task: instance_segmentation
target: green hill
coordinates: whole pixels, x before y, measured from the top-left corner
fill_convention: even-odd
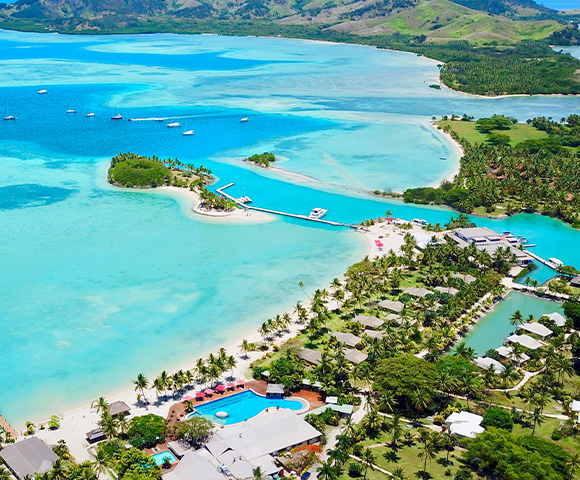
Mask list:
[[[462,39],[478,44],[493,42],[510,43],[528,39],[535,40],[547,37],[565,27],[558,13],[527,0],[261,0],[21,0],[13,4],[0,4],[0,25],[9,28],[31,28],[43,26],[57,30],[82,32],[89,30],[109,31],[135,28],[139,25],[150,25],[155,30],[166,28],[171,30],[195,21],[228,22],[262,20],[288,26],[297,25],[302,26],[315,25],[326,29],[363,36],[398,33],[412,35],[424,35],[428,41],[439,42]]]

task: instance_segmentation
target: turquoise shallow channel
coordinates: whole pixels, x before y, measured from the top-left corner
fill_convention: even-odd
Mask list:
[[[214,422],[226,425],[238,423],[249,419],[270,408],[278,409],[283,408],[296,411],[301,410],[304,406],[299,400],[282,398],[267,398],[257,394],[249,390],[240,393],[200,404],[194,403],[195,408],[197,412],[189,416],[201,415]],[[217,412],[223,412],[227,413],[227,417],[223,418],[216,417]]]
[[[525,318],[532,314],[536,319],[544,314],[548,314],[556,312],[563,314],[562,304],[514,291],[507,295],[505,299],[494,307],[489,313],[482,317],[474,327],[461,341],[465,341],[466,345],[473,348],[478,356],[484,355],[487,350],[500,347],[508,336],[515,332],[515,327],[510,324],[510,318],[514,311],[519,310]]]
[[[383,215],[388,208],[398,217],[444,223],[453,214],[447,209],[404,205],[400,202],[377,200],[369,191],[435,184],[454,173],[459,155],[429,124],[432,115],[468,113],[476,117],[500,112],[524,120],[541,114],[558,118],[580,110],[580,99],[564,97],[521,97],[490,100],[427,87],[438,80],[437,62],[414,55],[359,46],[282,39],[163,35],[73,36],[0,31],[0,107],[17,121],[0,121],[0,384],[0,413],[18,428],[27,420],[39,420],[130,386],[140,371],[151,378],[164,369],[171,370],[255,330],[266,319],[305,298],[298,285],[301,280],[309,291],[323,287],[366,253],[363,238],[348,229],[317,226],[283,218],[264,224],[229,225],[210,223],[193,215],[183,200],[155,192],[120,191],[106,185],[106,169],[111,156],[124,151],[175,158],[210,168],[219,179],[214,188],[235,181],[231,194],[251,196],[257,206],[306,214],[314,207],[327,208],[329,220],[351,223]],[[558,221],[533,215],[522,215],[504,220],[476,220],[481,225],[527,237],[537,254],[580,266],[580,233]],[[241,161],[245,156],[271,150],[281,157],[278,166],[288,174],[254,168]],[[170,129],[163,123],[146,120],[156,117],[181,122],[181,129]],[[109,120],[116,111],[123,115],[123,121]],[[182,136],[184,129],[194,129],[195,136]]]

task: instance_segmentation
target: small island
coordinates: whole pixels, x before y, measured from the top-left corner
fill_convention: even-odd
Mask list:
[[[211,171],[203,166],[197,167],[191,164],[185,164],[176,159],[163,160],[155,156],[148,157],[135,154],[130,153],[121,153],[112,158],[110,167],[108,171],[108,181],[113,185],[124,188],[147,189],[154,189],[160,187],[183,189],[189,189],[189,195],[195,195],[193,211],[206,215],[216,215],[220,216],[232,213],[238,208],[236,203],[211,191],[206,187],[215,181]]]
[[[203,188],[213,182],[213,177],[210,170],[202,166],[196,168],[193,164],[184,164],[177,159],[171,159],[163,160],[155,156],[148,157],[130,153],[121,153],[112,158],[110,167],[108,171],[108,181],[115,186],[130,188],[155,188],[161,186],[170,186],[194,189]]]
[[[249,157],[244,159],[243,161],[248,162],[260,167],[267,168],[271,165],[270,164],[276,161],[276,158],[274,154],[269,152],[265,152],[261,154],[255,154]]]

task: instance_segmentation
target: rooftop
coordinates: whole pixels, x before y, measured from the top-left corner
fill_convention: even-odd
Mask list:
[[[283,395],[285,391],[284,386],[285,385],[279,384],[271,384],[269,383],[266,389],[266,393],[269,394],[276,394]]]
[[[537,322],[532,322],[530,323],[525,323],[518,326],[518,329],[524,330],[528,332],[539,336],[543,338],[547,337],[553,334],[552,330],[541,324]]]
[[[367,327],[374,328],[378,328],[384,324],[384,321],[379,319],[375,316],[362,315],[358,315],[351,320],[358,323],[359,323]]]
[[[504,371],[505,367],[501,363],[494,359],[489,357],[479,357],[474,360],[475,365],[482,369],[487,370],[493,369],[494,373],[500,373]]]
[[[545,314],[541,315],[549,318],[559,327],[564,327],[566,323],[566,318],[559,313],[557,312],[552,312],[554,313]]]
[[[506,340],[510,343],[517,343],[529,349],[534,350],[539,348],[543,346],[542,343],[529,336],[524,334],[520,335],[517,334],[509,336]]]
[[[454,273],[450,276],[453,278],[457,278],[462,280],[466,283],[469,284],[475,281],[476,279],[477,278],[469,274],[455,273]]]
[[[425,288],[421,287],[407,287],[407,288],[403,290],[403,294],[406,294],[415,297],[419,297],[423,298],[427,295],[429,294],[433,294],[433,292]]]
[[[370,330],[366,329],[368,330],[364,330],[363,334],[370,338],[375,339],[382,339],[383,337],[383,332],[379,331]]]
[[[114,417],[120,414],[129,414],[131,409],[130,408],[125,402],[121,401],[116,401],[112,403],[111,403],[109,407],[109,414]]]
[[[299,358],[300,358],[311,364],[315,365],[319,365],[322,357],[320,352],[318,351],[307,348],[302,349],[299,354]]]
[[[437,286],[433,288],[442,293],[444,293],[455,296],[459,291],[458,289],[452,287],[438,286]]]
[[[332,334],[338,341],[339,342],[344,344],[350,347],[354,347],[359,344],[362,340],[362,339],[355,335],[351,333],[333,332]]]
[[[367,360],[368,356],[368,355],[364,353],[357,350],[352,349],[348,349],[345,353],[345,359],[356,365],[357,365]]]
[[[27,475],[33,476],[37,473],[42,473],[46,472],[52,468],[52,464],[59,458],[42,440],[34,436],[16,443],[7,445],[0,451],[0,455],[9,469],[20,479]]]
[[[527,362],[530,358],[527,354],[523,353],[519,354],[517,358],[514,356],[512,347],[506,346],[502,346],[496,349],[496,350],[500,356],[511,360],[515,360],[520,363]]]
[[[388,300],[384,300],[380,302],[379,301],[378,306],[384,309],[391,311],[395,313],[399,313],[403,310],[404,306],[403,302],[398,301]]]

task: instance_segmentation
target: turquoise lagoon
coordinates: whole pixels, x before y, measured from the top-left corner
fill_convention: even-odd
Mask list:
[[[510,318],[514,311],[520,310],[525,318],[531,314],[537,319],[543,314],[547,314],[556,312],[563,313],[561,304],[533,296],[513,291],[506,296],[504,300],[495,306],[492,310],[479,320],[475,326],[465,337],[462,341],[465,341],[466,345],[472,347],[479,356],[484,355],[487,350],[500,347],[508,336],[515,332],[515,327],[510,324]]]
[[[466,113],[476,116],[504,113],[524,119],[539,115],[558,117],[579,110],[580,99],[560,97],[523,97],[488,100],[427,87],[437,79],[436,62],[413,55],[358,46],[279,39],[160,35],[77,37],[0,31],[0,106],[19,120],[0,124],[0,350],[1,414],[18,426],[129,386],[136,373],[154,374],[185,363],[256,328],[265,319],[288,308],[303,296],[297,284],[302,280],[309,290],[322,287],[365,253],[362,237],[348,230],[315,226],[295,220],[278,218],[267,224],[227,225],[211,223],[191,215],[183,201],[160,193],[118,191],[105,184],[107,160],[121,150],[170,157],[210,167],[218,178],[217,186],[236,181],[231,193],[251,195],[256,205],[306,214],[317,205],[329,209],[328,219],[352,222],[381,215],[388,209],[403,218],[424,218],[431,222],[446,222],[452,213],[442,208],[417,207],[370,197],[367,191],[438,183],[457,167],[457,153],[429,125],[431,115]],[[570,264],[580,265],[579,233],[556,220],[522,214],[502,221],[478,220],[479,224],[525,236],[543,257],[555,256]],[[240,162],[247,155],[270,148],[283,157],[279,166],[292,175],[253,169]],[[116,109],[126,118],[171,117],[197,133],[192,138],[154,121],[110,122]],[[35,93],[41,87],[50,90],[46,96]],[[79,114],[64,114],[67,108],[77,108]]]

